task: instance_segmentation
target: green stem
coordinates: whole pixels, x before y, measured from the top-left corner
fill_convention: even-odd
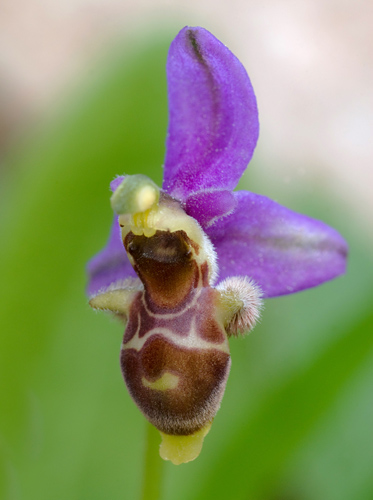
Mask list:
[[[159,455],[160,434],[154,426],[147,422],[145,460],[142,496],[142,500],[160,500],[161,496],[162,476],[163,461]]]

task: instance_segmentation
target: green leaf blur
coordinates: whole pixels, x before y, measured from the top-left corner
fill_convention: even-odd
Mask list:
[[[36,133],[9,159],[2,186],[0,267],[1,285],[0,408],[0,497],[8,500],[28,499],[137,499],[141,491],[145,430],[145,421],[126,392],[119,366],[119,351],[123,326],[88,309],[84,292],[86,262],[105,243],[111,222],[108,183],[117,173],[144,173],[160,185],[167,121],[165,64],[170,36],[154,37],[145,49],[126,49],[99,68],[100,78],[88,79],[74,97],[66,100],[64,113]],[[277,500],[367,500],[372,498],[373,439],[371,429],[373,418],[372,384],[373,380],[372,252],[363,245],[356,230],[323,200],[304,200],[292,209],[303,209],[337,227],[352,245],[348,276],[307,292],[268,301],[260,324],[249,338],[231,341],[233,367],[224,400],[200,457],[195,462],[177,467],[165,465],[164,500],[234,499]]]

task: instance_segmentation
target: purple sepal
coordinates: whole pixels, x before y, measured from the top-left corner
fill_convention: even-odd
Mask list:
[[[169,120],[163,189],[184,203],[190,194],[207,189],[233,190],[251,158],[258,138],[259,126],[256,99],[248,76],[245,69],[235,56],[224,45],[205,29],[185,27],[175,38],[170,47],[167,64],[169,111]]]
[[[238,204],[236,211],[231,215],[219,221],[207,231],[217,251],[220,272],[219,281],[229,276],[250,276],[262,289],[266,298],[292,293],[315,286],[332,279],[345,272],[348,248],[347,244],[337,231],[322,222],[289,210],[264,196],[244,191],[235,193]]]
[[[90,260],[87,267],[89,278],[89,282],[87,290],[88,295],[94,295],[100,290],[109,286],[118,281],[131,277],[137,277],[129,261],[121,239],[120,229],[117,216],[115,217],[108,243],[103,250]]]
[[[205,230],[217,222],[221,218],[230,214],[235,210],[237,203],[235,196],[231,191],[223,190],[217,191],[206,191],[189,196],[185,203],[185,209],[187,214],[196,219]]]

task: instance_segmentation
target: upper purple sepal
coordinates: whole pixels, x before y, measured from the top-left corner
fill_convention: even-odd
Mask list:
[[[295,212],[275,202],[264,196],[244,191],[236,192],[237,208],[233,214],[219,221],[206,231],[217,250],[219,266],[219,282],[229,276],[249,276],[260,286],[266,298],[292,293],[315,286],[345,273],[348,247],[346,242],[337,231],[320,221]]]
[[[207,189],[232,190],[236,185],[252,156],[257,141],[259,130],[258,114],[256,100],[248,75],[239,60],[224,45],[205,29],[184,27],[179,33],[170,46],[167,64],[169,111],[169,122],[165,163],[163,189],[172,195],[185,202],[189,195]]]

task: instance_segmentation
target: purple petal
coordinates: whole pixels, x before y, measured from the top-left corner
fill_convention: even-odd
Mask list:
[[[109,240],[105,248],[89,261],[87,268],[89,276],[89,282],[87,290],[88,295],[94,295],[101,289],[109,286],[113,283],[119,280],[125,279],[129,277],[137,277],[129,261],[121,240],[120,227],[116,216],[113,224]]]
[[[200,193],[197,193],[188,197],[185,203],[185,207],[186,213],[197,220],[205,230],[221,218],[230,214],[235,210],[237,203],[235,196],[231,191],[221,190],[217,191],[204,191]]]
[[[184,27],[172,43],[169,52],[167,66],[169,109],[169,123],[163,187],[167,192],[183,201],[192,193],[211,188],[216,189],[233,190],[251,158],[257,141],[259,128],[256,100],[248,75],[240,62],[228,49],[209,32],[201,28]]]
[[[218,222],[207,231],[217,251],[220,271],[219,281],[229,276],[246,275],[252,278],[261,286],[265,297],[272,297],[291,293],[315,286],[344,273],[346,268],[347,244],[337,231],[322,222],[292,211],[263,196],[242,191],[235,193],[239,205],[234,213]]]

